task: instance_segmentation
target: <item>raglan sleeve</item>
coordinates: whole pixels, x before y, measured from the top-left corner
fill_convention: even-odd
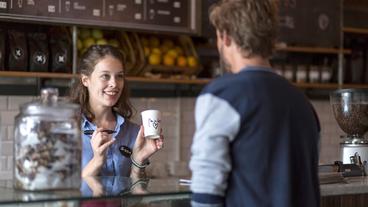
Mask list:
[[[212,94],[202,94],[197,99],[195,107],[195,122],[196,128],[191,149],[191,157],[189,165],[192,172],[192,182],[191,186],[192,196],[192,206],[204,207],[205,206],[221,206],[224,200],[225,193],[227,186],[228,175],[232,168],[231,164],[230,149],[231,142],[235,139],[240,127],[240,115],[231,105],[227,100],[218,97]]]

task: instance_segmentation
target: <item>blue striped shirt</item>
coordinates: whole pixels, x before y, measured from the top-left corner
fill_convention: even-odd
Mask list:
[[[139,126],[133,123],[128,120],[117,114],[116,115],[116,125],[114,130],[116,131],[112,136],[116,139],[115,143],[107,150],[107,155],[106,160],[104,164],[101,169],[100,176],[129,176],[130,174],[131,160],[120,153],[119,147],[123,145],[128,147],[132,149],[134,145],[135,141],[137,135],[139,130]],[[82,132],[82,170],[93,157],[93,152],[90,141],[92,135],[84,135]],[[96,130],[97,126],[83,117],[81,127],[82,131],[89,130]]]

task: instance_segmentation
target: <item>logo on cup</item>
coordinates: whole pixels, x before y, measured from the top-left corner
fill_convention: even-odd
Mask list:
[[[161,120],[153,120],[149,118],[148,120],[149,122],[148,121],[148,126],[151,127],[155,128],[157,131],[160,121]]]

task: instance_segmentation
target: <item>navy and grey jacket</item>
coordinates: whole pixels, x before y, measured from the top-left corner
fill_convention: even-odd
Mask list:
[[[312,106],[302,92],[293,86],[285,79],[266,68],[247,67],[237,74],[229,74],[215,80],[203,89],[196,102],[195,112],[196,130],[191,150],[192,154],[190,165],[192,172],[192,203],[201,206],[217,203],[232,207],[257,206],[304,207],[319,206],[320,200],[318,174],[318,147],[320,126]]]

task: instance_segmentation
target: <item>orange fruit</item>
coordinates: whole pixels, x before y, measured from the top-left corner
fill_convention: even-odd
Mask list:
[[[182,67],[186,67],[187,65],[187,58],[184,56],[179,56],[177,59],[177,66]]]
[[[192,56],[188,56],[187,58],[188,66],[191,67],[197,67],[198,65],[198,59],[197,61],[196,57]]]
[[[166,54],[163,58],[163,64],[167,66],[173,66],[175,63],[175,58],[170,55]]]
[[[146,57],[149,56],[150,52],[150,48],[149,48],[145,46],[144,47],[144,54]]]

